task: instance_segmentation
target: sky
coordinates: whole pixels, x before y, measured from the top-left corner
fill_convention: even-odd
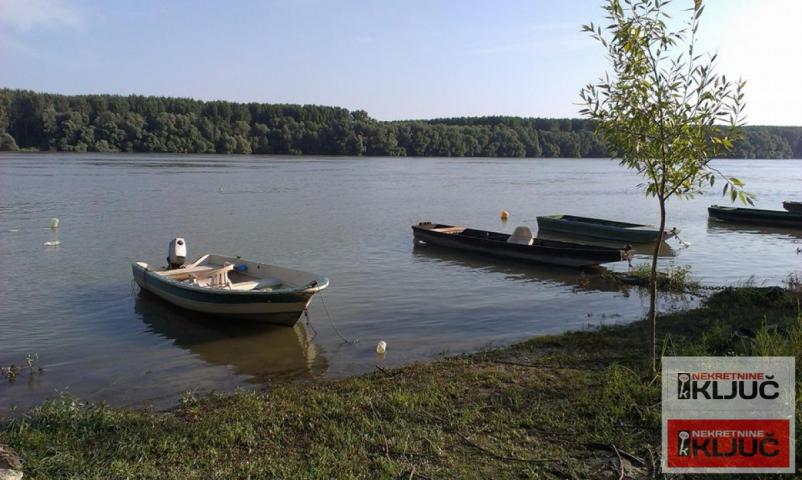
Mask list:
[[[579,30],[583,23],[602,20],[601,0],[218,0],[127,1],[75,0],[0,0],[0,86],[66,94],[93,93],[157,95],[254,102],[316,104],[366,110],[374,118],[385,120],[492,115],[548,117],[578,117],[578,93],[582,86],[599,78],[607,68],[604,49]],[[802,125],[802,27],[802,0],[707,0],[699,37],[701,49],[719,52],[718,72],[746,80],[747,123],[751,124]],[[675,0],[675,12],[692,4],[692,0]]]

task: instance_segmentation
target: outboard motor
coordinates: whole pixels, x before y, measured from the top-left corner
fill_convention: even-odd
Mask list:
[[[184,265],[186,259],[187,249],[186,244],[183,238],[178,237],[170,241],[167,260],[168,261],[169,269],[177,269]]]

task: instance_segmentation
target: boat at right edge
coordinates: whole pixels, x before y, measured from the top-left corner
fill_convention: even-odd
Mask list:
[[[710,217],[716,220],[724,222],[740,224],[761,225],[793,228],[798,229],[802,229],[802,212],[797,213],[792,211],[772,210],[731,207],[714,205],[707,208]]]

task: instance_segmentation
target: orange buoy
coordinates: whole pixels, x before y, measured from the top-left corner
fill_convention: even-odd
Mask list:
[[[504,210],[500,213],[500,217],[502,221],[506,221],[509,219],[510,215],[510,213],[506,210]]]

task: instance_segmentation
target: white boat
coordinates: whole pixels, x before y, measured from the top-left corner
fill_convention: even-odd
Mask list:
[[[133,276],[140,288],[182,308],[213,315],[250,319],[263,322],[291,326],[295,324],[311,300],[314,294],[328,287],[330,281],[325,277],[306,272],[245,260],[240,258],[211,254],[204,255],[192,263],[183,264],[186,247],[182,239],[174,239],[171,245],[168,267],[156,267],[144,262],[132,263]],[[180,252],[174,251],[177,245]]]

